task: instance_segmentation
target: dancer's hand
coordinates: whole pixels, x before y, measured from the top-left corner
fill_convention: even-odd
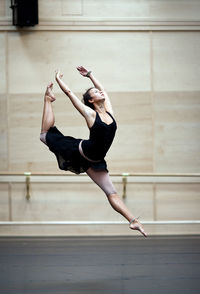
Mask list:
[[[56,70],[55,73],[55,77],[56,81],[57,81],[62,79],[63,75],[60,71],[61,70]]]
[[[60,71],[61,70],[56,70],[55,74],[55,78],[58,84],[64,93],[68,96],[70,96],[68,95],[72,92],[71,91],[68,86],[64,83],[62,79],[63,75]]]
[[[82,66],[78,66],[77,69],[82,76],[87,77],[87,75],[89,71],[85,68]]]

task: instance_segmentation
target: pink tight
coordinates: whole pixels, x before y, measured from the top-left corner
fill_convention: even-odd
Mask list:
[[[99,170],[99,171],[92,168],[89,168],[86,172],[91,179],[104,191],[107,196],[111,195],[112,194],[116,194],[116,190],[111,180],[107,171],[105,170]]]
[[[46,136],[47,132],[43,132],[45,133],[40,133],[40,139],[43,143],[47,145],[46,140]]]

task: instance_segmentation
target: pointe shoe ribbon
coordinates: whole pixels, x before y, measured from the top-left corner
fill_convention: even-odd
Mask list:
[[[135,218],[134,218],[128,223],[131,224],[136,220],[140,218],[140,216]]]

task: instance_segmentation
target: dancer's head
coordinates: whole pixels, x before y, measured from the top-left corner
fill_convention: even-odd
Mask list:
[[[94,109],[94,106],[92,102],[91,104],[90,100],[93,98],[90,96],[90,90],[94,89],[94,87],[92,87],[88,89],[83,95],[83,101],[85,105],[90,107],[90,108]]]
[[[94,87],[89,88],[83,95],[83,98],[84,104],[88,106],[93,109],[95,109],[94,104],[95,103],[101,102],[105,101],[105,98],[103,92]]]

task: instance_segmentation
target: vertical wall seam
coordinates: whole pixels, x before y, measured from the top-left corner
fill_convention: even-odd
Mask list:
[[[157,196],[156,198],[157,190],[157,184],[154,183],[153,186],[153,220],[156,221],[157,219]]]
[[[9,221],[13,221],[12,210],[12,184],[10,181],[8,184],[8,195],[9,199],[8,197],[9,209]]]
[[[8,55],[8,32],[6,32],[5,35],[5,51],[6,62],[5,66],[6,76],[6,104],[7,124],[7,169],[9,172],[10,168],[10,147],[9,149],[10,143],[10,138],[9,125],[10,127],[9,118],[9,94],[8,77],[8,64],[9,60]]]
[[[153,167],[153,171],[151,172],[156,172],[155,163],[155,133],[154,110],[154,84],[153,67],[154,58],[153,53],[153,33],[154,32],[150,31],[150,72],[151,94],[151,103],[152,127],[152,153]]]
[[[83,1],[85,0],[82,0],[81,3],[81,15],[84,16],[84,2]]]
[[[155,119],[154,112],[155,108],[154,101],[154,76],[153,67],[154,63],[153,46],[153,32],[151,29],[150,34],[150,64],[151,82],[151,102],[152,128],[152,152],[153,168],[153,172],[156,172],[155,155]],[[155,184],[153,184],[153,218],[156,222],[157,218],[157,185]]]
[[[9,94],[8,69],[8,65],[9,59],[8,54],[8,32],[5,32],[5,60],[6,64],[5,65],[6,83],[6,107],[7,121],[6,119],[7,125],[7,171],[10,171],[10,131],[9,111]],[[8,213],[9,221],[12,221],[12,184],[10,183],[8,183]]]

